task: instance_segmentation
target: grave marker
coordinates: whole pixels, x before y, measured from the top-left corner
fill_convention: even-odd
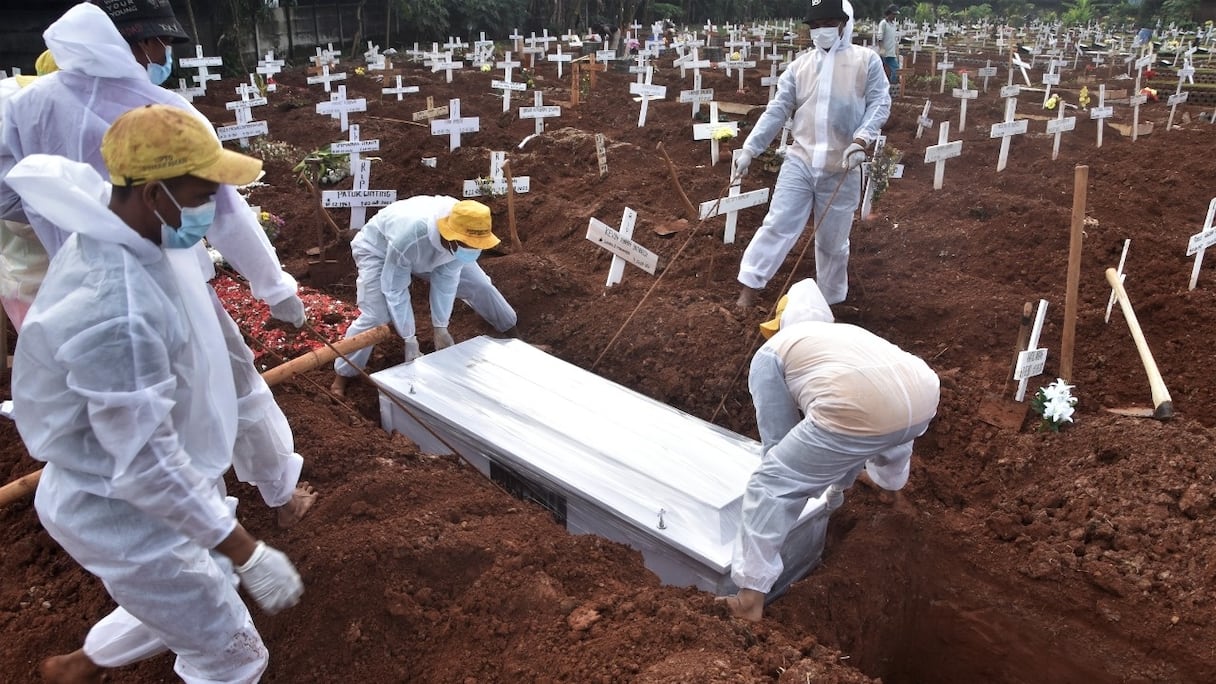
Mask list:
[[[460,114],[460,99],[449,99],[449,119],[431,120],[431,135],[448,135],[450,139],[449,144],[449,150],[453,151],[459,148],[461,144],[461,134],[466,133],[471,133],[479,131],[479,117],[462,118]]]
[[[359,125],[351,124],[348,130],[348,141],[330,144],[330,153],[349,154],[350,170],[353,180],[352,190],[322,191],[322,205],[326,208],[351,208],[349,228],[353,231],[360,229],[366,222],[366,208],[387,206],[396,201],[397,190],[370,190],[370,160],[360,158],[362,152],[379,151],[379,140],[360,140]]]
[[[694,140],[711,140],[711,167],[719,162],[720,142],[719,134],[723,131],[730,131],[732,139],[738,136],[738,121],[723,122],[718,119],[718,102],[710,102],[710,118],[708,123],[693,124],[693,134]]]
[[[452,72],[463,68],[463,62],[456,62],[452,60],[451,52],[443,53],[443,54],[434,61],[431,66],[431,72],[446,71],[445,83],[452,83]]]
[[[1130,245],[1130,239],[1125,239],[1120,260],[1117,269],[1116,274],[1120,283],[1124,283],[1126,276],[1123,271]],[[1114,304],[1117,298],[1117,292],[1112,288],[1106,309],[1104,321],[1109,324],[1110,318]]]
[[[943,121],[939,128],[939,139],[938,144],[926,148],[924,163],[935,163],[934,184],[934,190],[943,189],[945,161],[947,159],[961,156],[962,140],[950,142],[948,139],[950,126],[949,121]]]
[[[198,86],[187,86],[185,78],[179,78],[179,88],[173,90],[188,101],[192,102],[195,97],[202,96],[206,93],[205,88]]]
[[[597,158],[599,174],[601,178],[607,175],[608,169],[606,150],[605,137],[602,133],[596,133],[595,137],[595,141]]]
[[[772,62],[770,65],[770,75],[766,77],[762,77],[761,82],[761,86],[767,86],[769,90],[768,99],[770,102],[775,96],[775,91],[779,81],[778,72],[778,66],[776,62]]]
[[[486,179],[473,179],[464,181],[462,193],[465,198],[476,197],[486,195],[505,195],[508,191],[508,184],[503,168],[506,161],[506,151],[492,151],[490,161],[490,171]],[[512,176],[511,187],[515,193],[528,193],[530,189],[530,176]]]
[[[209,81],[221,79],[221,74],[211,74],[208,68],[213,66],[217,67],[222,66],[222,58],[218,57],[204,57],[203,52],[203,47],[200,45],[196,45],[196,56],[180,59],[177,63],[184,68],[192,68],[198,70],[198,74],[192,77],[197,84],[205,90]]]
[[[924,131],[932,127],[934,123],[928,116],[931,106],[931,102],[926,100],[923,110],[917,121],[917,130],[915,136],[916,140],[922,137]]]
[[[331,83],[335,81],[344,80],[348,77],[345,72],[340,72],[335,74],[330,72],[328,64],[321,66],[321,74],[307,77],[307,83],[311,84],[324,83],[324,92],[331,93]]]
[[[226,108],[235,113],[236,121],[235,126],[217,128],[217,135],[222,140],[238,139],[241,148],[247,148],[249,144],[249,131],[256,131],[253,135],[268,135],[268,122],[254,122],[251,108],[257,106],[265,106],[268,100],[264,97],[250,97],[258,92],[256,87],[246,84],[242,84],[235,91],[241,96],[240,100],[226,103]]]
[[[557,63],[557,77],[560,81],[563,75],[563,64],[572,61],[573,56],[567,53],[563,53],[561,44],[559,43],[556,47],[556,52],[553,54],[548,54],[545,60]]]
[[[943,53],[943,58],[941,62],[936,63],[936,68],[941,69],[941,78],[939,94],[944,94],[945,82],[948,71],[954,67],[954,63],[949,58],[949,53],[948,50]]]
[[[426,97],[426,109],[413,113],[412,118],[413,121],[431,120],[441,116],[445,116],[449,113],[447,105],[435,107],[432,95]]]
[[[1101,148],[1103,143],[1103,132],[1105,119],[1110,118],[1113,114],[1113,107],[1105,105],[1105,84],[1099,85],[1099,95],[1098,106],[1090,109],[1090,120],[1097,120],[1097,132],[1096,147]]]
[[[552,117],[557,117],[561,115],[561,107],[556,105],[546,106],[543,103],[543,93],[539,90],[534,90],[534,106],[530,107],[519,107],[519,117],[522,119],[535,119],[535,134],[538,135],[542,133],[544,129],[544,119]]]
[[[1216,198],[1213,198],[1210,203],[1203,227],[1200,232],[1192,236],[1188,243],[1187,256],[1195,256],[1194,263],[1188,289],[1193,290],[1196,286],[1206,248],[1216,243],[1216,227],[1212,224],[1216,216]]]
[[[629,84],[629,93],[640,96],[641,102],[638,127],[644,127],[648,106],[649,99],[663,99],[666,94],[666,86],[652,84],[653,67],[647,66],[643,75],[639,74],[638,81]]]
[[[590,220],[586,238],[614,255],[605,286],[610,287],[621,282],[626,262],[630,263],[653,275],[657,268],[658,256],[632,240],[637,214],[635,210],[625,207],[619,231],[593,217]]]
[[[1058,109],[1057,119],[1047,121],[1046,130],[1047,134],[1054,135],[1052,154],[1053,161],[1058,158],[1060,144],[1061,134],[1075,129],[1076,121],[1076,116],[1065,117],[1066,104],[1061,99],[1057,105]]]
[[[727,68],[729,77],[729,71],[732,67],[738,69],[738,92],[744,92],[744,83],[745,69],[751,68],[755,68],[757,64],[754,60],[738,59],[728,59],[720,64]]]
[[[526,83],[520,83],[516,84],[512,79],[512,73],[514,68],[520,66],[520,62],[511,59],[512,53],[508,51],[505,53],[504,58],[497,63],[496,67],[504,70],[504,80],[492,80],[491,85],[492,88],[499,88],[503,90],[503,112],[509,112],[511,92],[517,90],[521,91],[526,90]]]
[[[972,89],[968,89],[969,81],[968,82],[969,74],[965,70],[961,74],[961,88],[955,88],[952,92],[953,97],[960,99],[960,123],[959,132],[965,131],[967,110],[967,103],[969,99],[976,99],[978,96],[978,91]]]
[[[263,59],[258,62],[255,72],[262,75],[265,79],[266,88],[267,92],[277,92],[277,85],[275,82],[274,75],[281,72],[282,68],[285,64],[285,60],[279,59],[274,59],[274,54],[273,50],[268,50]]]
[[[398,101],[402,100],[404,94],[415,93],[419,92],[419,86],[407,86],[403,84],[402,75],[398,74],[395,77],[396,86],[391,87],[382,88],[382,97],[385,95],[395,95]]]
[[[766,188],[741,193],[742,176],[732,175],[728,195],[719,199],[702,202],[699,206],[699,221],[725,214],[726,218],[724,237],[724,244],[733,244],[735,240],[738,216],[738,212],[743,209],[768,203],[770,190]],[[738,156],[742,150],[734,150],[732,154],[732,169]]]
[[[1013,378],[1019,380],[1019,385],[1014,398],[1019,402],[1024,400],[1028,379],[1042,373],[1047,356],[1047,349],[1037,347],[1044,321],[1048,304],[1046,300],[1040,299],[1030,337],[1025,351],[1019,352],[1018,359]]]
[[[1175,93],[1168,98],[1167,103],[1170,107],[1170,114],[1167,123],[1167,131],[1171,130],[1177,106],[1188,101],[1189,92],[1182,90],[1183,81],[1189,77],[1193,80],[1193,75],[1195,71],[1189,59],[1184,62],[1184,67],[1178,71],[1178,75],[1179,79]]]
[[[1005,120],[992,126],[990,133],[990,138],[1002,138],[997,168],[998,173],[1006,168],[1011,139],[1013,135],[1025,134],[1028,129],[1029,119],[1014,120],[1017,98],[1006,98]]]
[[[332,117],[340,120],[340,130],[347,131],[349,126],[348,114],[355,112],[367,112],[366,98],[346,99],[346,87],[343,85],[338,87],[337,93],[331,95],[330,101],[317,103],[315,107],[317,114],[327,114]]]

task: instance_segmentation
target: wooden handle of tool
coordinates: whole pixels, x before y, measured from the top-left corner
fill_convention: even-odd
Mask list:
[[[1145,339],[1129,299],[1115,268],[1108,268],[1105,273],[1106,280],[1115,292],[1124,317],[1127,322],[1138,352],[1149,380],[1154,407],[1154,418],[1167,419],[1173,416],[1172,400]]]
[[[392,329],[387,325],[383,325],[337,342],[330,347],[324,347],[308,352],[263,373],[262,377],[269,386],[274,386],[300,373],[312,370],[334,361],[337,357],[337,351],[347,355],[359,349],[386,341],[393,335]],[[42,472],[40,469],[0,487],[0,508],[25,498],[35,492]]]

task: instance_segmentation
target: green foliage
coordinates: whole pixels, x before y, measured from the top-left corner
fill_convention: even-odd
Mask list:
[[[919,24],[933,24],[936,20],[936,14],[934,5],[928,2],[920,2],[915,7],[913,14],[914,21]]]
[[[1076,0],[1076,2],[1065,4],[1065,9],[1060,19],[1065,26],[1086,25],[1097,18],[1097,12],[1091,0]]]
[[[869,171],[872,181],[872,202],[877,203],[884,192],[888,189],[890,178],[896,167],[902,159],[902,151],[891,145],[887,144],[883,148],[881,153],[874,156],[871,162]]]
[[[1200,0],[1165,0],[1161,7],[1161,17],[1164,23],[1169,24],[1173,23],[1181,27],[1191,26],[1195,23],[1194,17],[1199,9]]]
[[[683,14],[682,8],[678,5],[660,2],[655,2],[651,8],[652,16],[657,20],[666,19],[674,21],[680,20]]]
[[[328,185],[336,183],[349,174],[349,155],[342,153],[334,153],[325,148],[316,150],[310,153],[295,166],[293,170],[301,181],[306,180],[314,184]]]

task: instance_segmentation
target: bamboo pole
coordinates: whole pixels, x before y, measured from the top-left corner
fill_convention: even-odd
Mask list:
[[[673,183],[684,205],[689,217],[689,221],[699,221],[700,219],[697,209],[694,207],[680,184],[679,178],[673,163],[666,151],[663,142],[660,141],[657,146],[664,159]]]
[[[1076,322],[1078,306],[1078,293],[1083,233],[1087,195],[1088,166],[1079,165],[1075,167],[1074,180],[1074,197],[1071,220],[1070,245],[1067,274],[1064,325],[1062,333],[1060,369],[1060,377],[1067,381],[1072,380],[1072,365],[1075,341]]]
[[[299,374],[322,366],[335,360],[340,352],[344,354],[385,341],[393,335],[392,329],[387,325],[382,325],[349,338],[344,339],[323,348],[308,352],[263,373],[262,377],[268,386],[275,386]],[[0,487],[0,507],[14,503],[27,497],[35,492],[42,473],[41,468]]]
[[[514,204],[513,177],[510,168],[510,163],[508,159],[503,165],[503,170],[506,178],[507,192],[508,224],[510,237],[513,250],[518,251],[523,251],[522,243],[518,235],[515,215]]]

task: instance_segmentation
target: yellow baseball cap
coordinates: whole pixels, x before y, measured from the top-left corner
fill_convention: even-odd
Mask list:
[[[437,226],[441,236],[448,240],[459,241],[475,249],[490,249],[499,244],[500,239],[491,232],[491,212],[487,206],[477,201],[463,200],[455,204],[450,214],[437,220]]]
[[[262,168],[262,160],[224,149],[207,123],[188,111],[167,105],[146,105],[127,112],[117,118],[102,137],[101,152],[114,186],[142,185],[151,181],[169,179],[187,175],[222,184],[243,185],[256,180]]]
[[[780,330],[780,324],[781,318],[788,303],[789,294],[782,296],[778,301],[773,319],[759,324],[760,331],[765,339],[769,339]]]

